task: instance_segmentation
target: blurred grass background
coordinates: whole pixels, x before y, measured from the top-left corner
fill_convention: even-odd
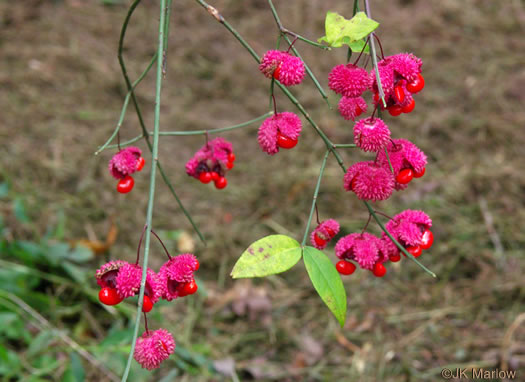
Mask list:
[[[400,0],[371,4],[386,55],[409,50],[424,60],[425,88],[416,98],[416,112],[396,118],[385,117],[394,137],[411,139],[429,155],[427,175],[377,207],[391,216],[407,208],[424,209],[434,220],[435,245],[420,259],[440,276],[434,280],[409,261],[391,265],[387,276],[381,280],[362,270],[345,279],[349,306],[346,326],[342,330],[313,290],[301,263],[289,272],[262,280],[232,281],[228,274],[241,252],[255,239],[277,232],[301,238],[325,145],[307,124],[298,147],[270,158],[257,147],[256,125],[224,136],[233,142],[238,159],[223,192],[186,177],[183,164],[204,142],[202,137],[163,137],[159,156],[177,190],[209,242],[204,248],[159,178],[153,224],[174,253],[193,249],[201,262],[198,296],[155,306],[149,327],[170,329],[177,342],[177,352],[154,374],[133,366],[133,381],[209,381],[234,380],[289,381],[437,381],[442,367],[479,367],[517,370],[522,379],[525,363],[524,210],[525,78],[525,2]],[[0,374],[5,380],[52,381],[112,380],[122,372],[130,345],[133,301],[116,309],[98,304],[94,270],[108,258],[133,259],[145,217],[149,171],[137,174],[134,191],[125,196],[115,193],[115,181],[106,170],[111,151],[92,156],[113,130],[126,92],[116,57],[119,31],[130,1],[72,0],[8,2],[0,0],[0,154],[0,230]],[[176,1],[173,8],[167,75],[163,91],[161,130],[213,129],[243,122],[266,112],[268,84],[247,52],[194,1]],[[274,46],[277,33],[266,1],[218,0],[212,2],[261,54]],[[368,216],[363,205],[342,190],[342,175],[332,159],[325,174],[319,200],[321,218],[336,217],[342,224],[344,234],[361,229]],[[158,18],[157,1],[144,0],[131,21],[125,53],[131,78],[139,75],[154,53]],[[285,27],[315,40],[324,34],[324,14],[330,9],[351,16],[350,1],[275,1]],[[309,79],[293,91],[332,140],[346,144],[352,140],[352,126],[324,103]],[[328,71],[346,58],[345,48],[324,52],[299,42],[296,46],[326,89]],[[69,243],[79,239],[104,240],[113,226],[119,233],[108,254],[96,255],[82,247],[70,248]],[[153,126],[154,76],[150,74],[136,91],[148,126]],[[123,140],[141,133],[131,106],[121,131]],[[153,242],[152,267],[157,268],[164,260],[162,248]],[[345,151],[345,163],[369,158],[355,151]],[[279,95],[279,109],[294,111],[293,105]],[[333,106],[338,99],[330,93]]]

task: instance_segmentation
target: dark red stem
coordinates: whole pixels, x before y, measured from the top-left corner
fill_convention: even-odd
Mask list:
[[[141,246],[145,231],[146,231],[147,225],[145,225],[142,232],[139,242],[137,250],[137,255],[135,265],[138,265],[140,257],[140,252]]]
[[[151,232],[159,241],[165,251],[166,254],[169,260],[173,259],[172,258],[168,251],[163,242],[157,234],[152,230],[151,231]]]

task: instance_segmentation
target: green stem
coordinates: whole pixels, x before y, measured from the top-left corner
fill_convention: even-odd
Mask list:
[[[353,12],[352,15],[355,16],[359,9],[358,0],[354,0],[353,8]],[[347,59],[347,63],[349,63],[352,55],[352,51],[350,47],[348,47]]]
[[[385,153],[390,169],[392,173],[393,174],[394,174],[394,170],[389,157],[388,150],[385,146]]]
[[[355,148],[357,147],[356,144],[334,144],[333,147],[336,148]]]
[[[432,276],[437,278],[436,274],[431,271],[427,268],[421,263],[401,245],[387,230],[383,223],[380,220],[371,206],[367,201],[363,201],[369,212],[372,215],[379,226],[392,241],[406,256],[417,264],[421,268]]]
[[[328,98],[324,90],[315,76],[311,70],[294,46],[292,46],[292,50],[296,56],[300,58],[303,62],[307,73],[314,83],[320,93],[322,97],[330,108],[331,108]],[[289,31],[285,28],[283,26],[281,22],[277,12],[273,4],[272,0],[268,0],[273,16],[279,29],[287,43],[292,44],[286,33],[288,33],[296,37],[301,40],[304,38],[294,33]],[[322,45],[321,45],[323,48],[328,48]]]
[[[130,369],[140,324],[145,286],[147,273],[148,261],[151,237],[152,221],[155,192],[156,171],[158,159],[160,120],[161,93],[163,76],[163,62],[160,58],[157,62],[156,90],[155,103],[153,143],[149,193],[146,220],[146,226],[149,228],[146,230],[144,255],[142,267],[142,277],[138,300],[137,312],[131,348],[125,370],[122,378],[122,382],[126,382],[129,374]],[[166,25],[166,14],[165,10],[166,4],[166,0],[160,0],[160,18],[159,27],[157,57],[164,57],[164,36],[167,32]]]
[[[315,47],[320,48],[324,50],[331,50],[331,47],[315,42],[304,37],[296,33],[291,31],[286,28],[283,28],[282,32],[290,35],[297,39],[309,44]]]
[[[110,137],[95,153],[96,156],[105,149],[107,148],[111,141],[115,138],[119,131],[124,119],[130,99],[136,86],[140,83],[147,74],[155,62],[157,58],[157,53],[152,58],[150,62],[147,67],[135,82],[131,86],[126,95],[124,103],[122,107],[118,123],[113,133]],[[118,145],[114,145],[113,147],[118,147]]]
[[[321,166],[316,186],[313,197],[312,204],[309,216],[301,245],[303,247],[305,246],[308,235],[310,228],[311,223],[315,209],[317,198],[321,183],[322,178],[325,168],[328,157],[331,151],[327,150],[324,156]]]
[[[343,172],[346,173],[346,169],[341,156],[336,149],[335,146],[321,129],[319,128],[296,98],[291,94],[289,90],[276,80],[276,83],[283,92],[298,109],[308,121],[324,142],[328,150],[332,153]],[[203,0],[194,0],[202,6],[232,33],[237,40],[243,45],[257,62],[260,62],[260,58],[246,41],[224,18],[215,8],[209,5]],[[406,254],[408,253],[403,246],[393,238],[380,221],[372,210],[372,213],[376,221],[384,232],[387,234],[401,251]],[[409,258],[413,260],[423,269],[435,277],[434,273],[430,271],[412,256],[408,254]],[[371,208],[368,202],[364,201],[365,204],[370,212]]]
[[[241,128],[262,120],[274,114],[272,110],[258,117],[240,124],[222,128],[209,130],[180,131],[169,131],[159,132],[159,136],[189,136],[211,134],[215,134]],[[142,134],[124,142],[121,142],[120,146],[125,147],[144,138],[144,134]],[[106,147],[109,148],[115,147],[118,145],[113,145]]]
[[[135,0],[130,7],[127,14],[122,27],[119,40],[118,58],[122,73],[128,89],[131,93],[131,98],[143,133],[141,137],[144,137],[150,152],[152,152],[152,146],[149,138],[149,134],[145,125],[139,105],[128,75],[123,55],[123,51],[124,41],[129,21],[136,7],[137,7],[141,0]],[[160,161],[158,161],[157,166],[164,182],[168,187],[183,213],[186,217],[199,237],[202,242],[206,244],[204,237],[193,220],[191,216],[184,206],[179,198],[161,165]],[[170,12],[172,0],[168,0],[168,8],[164,9],[169,14]],[[163,42],[163,46],[167,46],[167,41],[168,33],[164,33],[165,37]],[[169,25],[169,18],[166,23],[166,29]],[[168,32],[167,28],[164,32]]]
[[[375,46],[374,32],[370,32],[370,44],[372,60],[375,73],[376,79],[379,95],[382,101],[385,109],[387,106],[385,99],[385,95],[382,86],[378,68]],[[368,0],[365,0],[365,10],[367,17],[372,18]]]

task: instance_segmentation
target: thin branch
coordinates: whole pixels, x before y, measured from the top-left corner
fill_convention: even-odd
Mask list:
[[[287,88],[283,86],[280,82],[276,81],[276,83],[283,92],[307,120],[324,142],[329,152],[333,154],[342,171],[346,173],[346,169],[341,156],[334,145],[326,135],[313,120],[301,104],[291,93]],[[243,45],[257,62],[260,62],[260,58],[250,45],[247,42],[224,18],[217,9],[209,5],[203,0],[194,0],[202,6],[218,21],[225,26],[228,31],[233,34],[236,39]],[[405,248],[396,240],[392,236],[385,228],[383,224],[379,220],[373,211],[369,203],[365,201],[363,202],[367,207],[376,221],[397,247],[422,268],[436,278],[436,275],[428,269],[407,252]]]
[[[258,117],[248,121],[235,125],[218,129],[206,130],[182,131],[163,131],[159,132],[159,136],[187,136],[204,135],[207,133],[212,134],[216,134],[240,128],[245,127],[249,125],[262,120],[274,114],[274,112],[270,111]],[[140,135],[129,140],[121,143],[121,147],[125,147],[144,138],[143,134]],[[117,146],[111,145],[107,147],[108,149]]]
[[[157,58],[157,53],[152,58],[150,62],[147,67],[135,82],[131,86],[127,93],[123,104],[118,122],[116,127],[113,133],[107,141],[101,146],[99,148],[95,153],[96,156],[105,149],[109,147],[108,146],[118,134],[124,119],[130,99],[134,93],[133,92],[136,87],[142,80],[147,74],[155,62]],[[117,147],[120,145],[114,145],[111,147]]]
[[[284,28],[281,22],[277,12],[271,0],[268,0],[273,16],[279,29],[283,35],[284,38],[287,42],[292,48],[292,50],[296,56],[300,58],[304,62],[305,69],[308,75],[312,80],[320,93],[322,97],[328,105],[331,110],[331,106],[326,93],[313,73],[291,42],[286,33],[292,33],[285,28]],[[301,37],[295,34],[291,34],[300,39]]]
[[[146,231],[144,257],[142,267],[142,277],[139,294],[136,318],[131,348],[124,373],[122,377],[122,382],[126,382],[130,371],[132,361],[140,324],[147,273],[149,252],[150,248],[153,211],[156,180],[156,171],[158,159],[160,120],[161,94],[163,75],[163,62],[159,59],[157,63],[156,91],[155,102],[154,124],[153,143],[149,193],[146,220],[146,225],[148,228]],[[158,57],[164,57],[164,52],[165,44],[164,35],[169,32],[166,27],[166,0],[160,0],[160,17],[158,37],[158,46],[157,53]]]
[[[372,60],[376,76],[376,80],[379,94],[380,98],[382,101],[385,109],[387,106],[385,99],[385,95],[382,86],[378,68],[376,52],[374,38],[370,38],[370,43]],[[372,18],[369,4],[369,0],[365,0],[365,10],[367,17]],[[371,32],[371,36],[374,37],[374,32]]]
[[[328,157],[331,151],[327,150],[324,156],[321,166],[316,186],[314,193],[311,207],[309,216],[301,245],[303,247],[305,246],[309,231],[314,212],[316,209],[316,203],[321,183],[322,178],[325,168]]]
[[[134,105],[137,116],[143,133],[141,138],[144,137],[147,145],[150,152],[152,152],[152,146],[149,138],[149,134],[146,128],[139,105],[128,75],[123,55],[124,40],[126,33],[129,21],[136,7],[137,7],[141,0],[135,0],[130,7],[127,14],[122,27],[119,41],[118,56],[119,64],[128,89],[131,93],[131,99]],[[202,242],[206,244],[205,238],[182,203],[161,165],[160,161],[157,161],[157,166],[164,182],[165,182],[180,208],[190,223]],[[168,9],[171,8],[172,0],[168,0]],[[163,43],[167,47],[167,33],[165,33],[166,37]],[[166,23],[166,29],[169,25],[169,18]]]

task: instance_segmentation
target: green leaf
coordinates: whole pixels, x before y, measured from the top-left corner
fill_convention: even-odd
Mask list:
[[[344,44],[349,45],[359,40],[361,40],[375,30],[380,25],[375,21],[368,18],[364,12],[358,12],[352,19],[348,20],[342,16],[334,12],[327,12],[325,23],[325,31],[326,35],[317,40],[320,42],[324,41],[333,47],[340,47]]]
[[[283,272],[294,266],[301,258],[301,252],[300,244],[294,239],[284,235],[270,235],[259,240],[253,243],[246,249],[238,260],[233,269],[231,274],[233,278],[239,278],[262,277]]]
[[[358,54],[362,52],[361,51],[364,53],[369,54],[370,49],[368,44],[366,46],[363,52],[363,46],[364,46],[366,42],[367,41],[362,39],[355,42],[350,43],[349,46],[352,51]]]
[[[345,323],[347,303],[346,298],[346,293],[340,276],[331,260],[322,252],[312,247],[306,246],[303,251],[303,258],[308,273],[314,287],[322,299],[338,320],[341,326]]]

